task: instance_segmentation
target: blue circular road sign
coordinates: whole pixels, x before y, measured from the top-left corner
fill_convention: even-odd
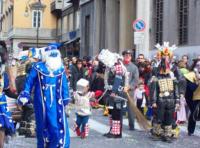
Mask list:
[[[146,23],[142,20],[140,19],[138,19],[134,21],[133,24],[133,29],[138,32],[140,32],[144,31],[146,27]]]

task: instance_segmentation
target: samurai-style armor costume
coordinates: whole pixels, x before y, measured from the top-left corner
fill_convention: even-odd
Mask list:
[[[49,148],[55,148],[59,147],[70,148],[70,143],[69,132],[67,120],[65,112],[65,108],[70,100],[69,95],[68,82],[63,65],[56,70],[50,69],[49,63],[47,62],[50,58],[52,59],[56,58],[56,61],[61,61],[60,56],[60,52],[54,47],[47,47],[46,52],[46,58],[45,62],[38,62],[33,65],[27,77],[25,84],[24,89],[20,94],[18,98],[18,102],[20,105],[24,105],[30,102],[31,97],[31,93],[33,86],[35,86],[34,93],[34,106],[36,125],[37,147],[42,148],[48,147]],[[56,64],[55,62],[51,64]]]
[[[162,136],[166,139],[171,137],[172,135],[171,131],[172,129],[173,118],[173,114],[175,110],[175,104],[179,103],[179,97],[178,82],[174,79],[171,78],[170,75],[159,75],[152,81],[151,85],[152,97],[152,103],[156,103],[157,105],[157,107],[155,116],[153,123],[153,128],[152,133],[158,136]]]
[[[160,138],[164,141],[169,142],[171,142],[172,132],[172,125],[174,121],[174,117],[173,116],[175,111],[175,107],[179,104],[179,92],[178,83],[177,79],[172,75],[174,74],[170,71],[169,62],[170,61],[167,61],[172,55],[170,47],[169,48],[168,43],[164,43],[164,46],[161,47],[157,45],[162,58],[157,70],[158,70],[157,75],[152,77],[151,83],[150,86],[150,96],[153,106],[155,103],[157,107],[154,110],[153,127],[151,131],[153,138]]]

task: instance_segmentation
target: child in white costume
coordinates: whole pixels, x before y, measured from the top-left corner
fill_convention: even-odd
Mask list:
[[[92,98],[94,98],[95,94],[93,92],[89,92],[89,81],[88,81],[84,79],[80,79],[77,83],[77,90],[74,94],[75,104],[76,114],[75,131],[77,135],[77,136],[81,136],[81,138],[84,138],[89,135],[88,134],[89,130],[88,125],[89,116],[91,115],[91,111],[90,100]]]
[[[185,109],[186,105],[186,101],[184,97],[181,97],[180,100],[180,107],[178,111],[177,112],[177,124],[181,124],[186,122],[187,121],[186,112],[186,107]]]
[[[143,115],[144,113],[144,108],[146,105],[146,101],[147,103],[146,99],[146,95],[145,92],[146,94],[144,87],[144,82],[141,80],[140,79],[138,86],[139,87],[135,89],[134,95],[135,103],[137,107]]]

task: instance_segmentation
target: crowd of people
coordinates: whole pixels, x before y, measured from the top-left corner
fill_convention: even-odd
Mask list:
[[[42,48],[31,48],[28,55],[29,60],[32,64],[27,64],[26,72],[16,78],[15,82],[11,81],[11,83],[20,83],[17,87],[17,92],[13,92],[13,89],[9,85],[9,77],[12,78],[12,74],[9,75],[9,71],[1,68],[0,109],[1,113],[0,118],[0,139],[0,143],[3,148],[4,135],[14,134],[16,124],[11,119],[11,115],[9,111],[5,109],[7,105],[4,94],[17,99],[18,108],[23,109],[23,120],[32,125],[33,119],[37,127],[33,126],[36,132],[37,140],[37,146],[42,148],[46,146],[50,148],[57,147],[69,147],[70,143],[69,133],[66,115],[68,115],[68,103],[74,104],[75,108],[76,118],[74,129],[77,135],[83,139],[88,136],[88,120],[92,113],[91,107],[103,107],[105,116],[109,116],[110,130],[103,135],[108,138],[122,138],[123,115],[127,115],[129,123],[129,130],[135,130],[135,118],[141,118],[143,115],[147,120],[138,121],[140,125],[144,127],[142,122],[151,123],[151,133],[153,140],[161,140],[167,142],[171,142],[176,135],[172,132],[181,124],[188,123],[188,135],[190,136],[194,134],[196,123],[200,119],[200,115],[199,111],[200,107],[200,56],[195,57],[195,59],[190,60],[188,56],[184,55],[178,60],[173,54],[174,46],[170,47],[166,42],[163,46],[157,45],[158,51],[156,55],[152,60],[146,59],[143,54],[139,54],[135,61],[131,50],[124,50],[122,54],[114,53],[104,49],[96,57],[84,56],[83,58],[71,57],[62,58],[57,45],[52,45]],[[32,109],[26,108],[27,104],[33,104]],[[31,133],[31,137],[36,135]],[[34,87],[34,93],[31,92]],[[3,60],[2,64],[6,63]]]
[[[86,56],[81,59],[76,57],[68,58],[64,58],[64,62],[66,70],[67,75],[70,82],[70,87],[72,91],[76,91],[76,82],[82,78],[87,79],[90,83],[90,89],[91,91],[95,91],[99,90],[103,92],[105,91],[104,77],[106,66],[100,61],[96,58],[93,58],[89,56]],[[133,83],[134,92],[134,98],[138,105],[137,106],[141,110],[145,109],[142,103],[147,101],[141,101],[141,99],[145,97],[147,99],[149,99],[150,92],[149,87],[149,83],[152,76],[154,75],[155,71],[154,71],[156,66],[157,67],[161,57],[157,56],[151,60],[145,58],[144,54],[139,54],[135,61],[132,60],[131,64],[135,65],[137,70],[136,75],[137,75],[138,72],[138,76],[136,76],[137,81]],[[192,67],[192,63],[196,62],[196,60],[199,60],[198,57],[190,60],[188,56],[187,55],[183,55],[180,59],[173,59],[172,63],[171,64],[172,70],[178,69],[179,73],[183,75],[188,73],[191,71],[193,71]],[[186,116],[188,117],[189,110],[185,100],[184,97],[181,100],[181,104],[185,104],[181,111],[183,111],[183,115],[177,114],[177,118],[180,119],[176,122],[185,123],[186,121]],[[101,100],[101,104],[105,104],[105,100]],[[132,51],[128,50],[127,51],[131,53],[128,55],[132,56]],[[186,110],[187,115],[185,114],[183,110]],[[139,103],[143,106],[142,109]],[[144,97],[141,97],[143,93]],[[136,85],[137,83],[137,87],[135,85]]]
[[[171,119],[167,119],[166,124],[172,125],[170,129],[175,131],[176,133],[179,125],[188,123],[188,135],[190,136],[194,134],[196,120],[199,120],[199,115],[198,111],[199,105],[199,100],[200,96],[197,97],[198,99],[193,100],[193,94],[192,94],[199,84],[196,82],[192,81],[195,85],[192,91],[187,91],[190,90],[190,85],[188,86],[191,78],[187,77],[193,72],[198,73],[198,69],[199,55],[193,59],[189,59],[188,55],[184,55],[179,59],[177,58],[171,53],[164,55],[165,53],[162,54],[158,53],[152,60],[146,59],[143,54],[139,54],[137,58],[133,62],[132,54],[132,50],[125,50],[122,54],[122,58],[120,59],[123,64],[128,72],[128,84],[124,83],[124,87],[128,87],[129,92],[135,103],[135,104],[142,114],[155,125],[154,121],[155,117],[155,108],[159,109],[157,104],[160,100],[153,95],[154,91],[158,93],[159,96],[160,87],[157,91],[153,86],[152,80],[153,82],[154,77],[160,78],[160,74],[163,78],[163,73],[159,74],[159,68],[161,68],[161,64],[168,71],[164,74],[167,74],[167,78],[172,78],[173,87],[174,95],[171,102],[165,102],[169,104],[172,103],[172,106],[166,106],[166,111],[160,110],[162,114],[156,116],[166,116],[165,114],[172,116]],[[104,61],[98,59],[98,57],[93,58],[89,57],[83,57],[83,59],[77,59],[75,56],[71,59],[65,59],[66,70],[70,81],[70,85],[72,89],[72,92],[76,92],[76,82],[81,79],[85,79],[89,81],[89,85],[90,91],[95,92],[100,91],[102,95],[104,91],[107,91],[105,95],[101,98],[99,103],[104,105],[109,108],[110,102],[108,98],[113,96],[113,91],[116,96],[116,89],[110,88],[108,87],[112,86],[107,83],[112,83],[113,87],[115,86],[115,82],[109,82],[108,78],[107,69],[108,65],[106,65]],[[128,113],[129,125],[129,129],[134,131],[135,113],[130,109],[130,105],[128,100],[126,110],[124,111]],[[114,123],[113,122],[113,117],[119,123],[123,122],[122,120],[121,113],[113,113],[113,111],[109,109],[111,116],[110,123]],[[161,131],[164,130],[161,124],[156,121],[156,126],[158,127],[152,129],[152,134],[158,136],[159,135],[163,136]],[[117,132],[119,133],[117,136],[111,131],[104,136],[115,138],[121,137],[121,130]],[[115,74],[119,79],[119,75],[124,72],[118,68],[118,72],[114,67]],[[117,124],[113,125],[111,124],[111,130],[114,125],[116,129],[121,129],[122,124],[116,127]],[[162,63],[163,57],[168,59]],[[159,128],[162,129],[158,132],[154,132]],[[105,106],[106,115],[108,113]],[[111,81],[115,81],[114,77]],[[165,108],[162,104],[161,108]],[[159,117],[164,121],[163,117]],[[98,95],[97,100],[101,95]],[[169,139],[165,140],[166,141],[170,141]],[[115,68],[117,65],[115,62]],[[167,113],[170,111],[171,109],[171,113]],[[123,94],[122,96],[126,98]],[[77,128],[78,132],[80,130]]]

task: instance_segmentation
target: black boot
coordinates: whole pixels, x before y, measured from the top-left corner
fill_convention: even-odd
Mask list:
[[[108,137],[106,138],[113,136],[111,135],[114,135],[109,132],[105,134],[102,136]]]
[[[114,139],[115,138],[122,138],[122,135],[115,135]]]
[[[194,133],[192,133],[188,132],[188,136],[193,136]]]
[[[110,132],[106,133],[102,135],[106,137],[110,134]]]
[[[105,136],[108,138],[122,138],[122,137],[121,133],[120,135],[116,135],[109,133]]]
[[[172,138],[167,136],[163,136],[162,139],[163,142],[172,143]]]
[[[121,121],[117,120],[112,120],[112,123],[111,128],[109,133],[105,135],[107,138],[122,138],[122,128]]]

